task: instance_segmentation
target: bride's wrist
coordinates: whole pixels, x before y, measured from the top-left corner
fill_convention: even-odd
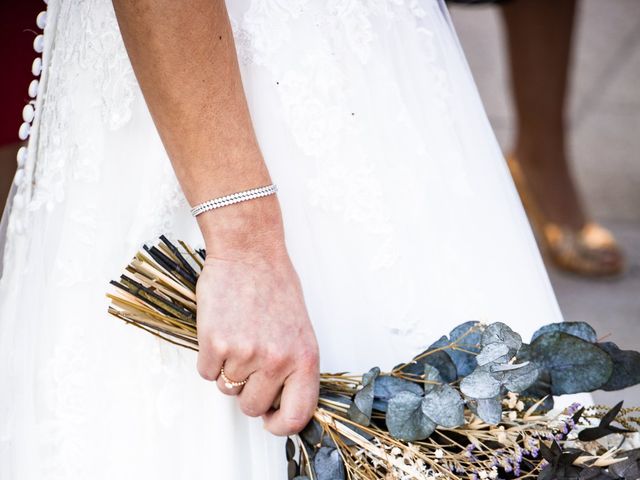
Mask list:
[[[267,196],[242,202],[202,213],[197,218],[205,242],[205,246],[208,256],[231,259],[242,259],[261,258],[280,255],[286,252],[282,219],[279,203],[276,195]]]

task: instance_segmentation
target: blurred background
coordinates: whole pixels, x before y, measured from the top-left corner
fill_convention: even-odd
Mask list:
[[[589,214],[613,231],[628,260],[625,275],[614,279],[589,279],[562,272],[550,266],[550,275],[567,321],[589,321],[602,336],[608,335],[623,348],[640,349],[640,160],[640,0],[579,0],[576,21],[568,98],[568,138],[569,156],[574,176]],[[3,206],[15,169],[19,127],[22,122],[22,109],[30,100],[27,90],[32,79],[31,64],[34,58],[33,43],[37,33],[35,18],[44,6],[41,0],[22,0],[18,2],[0,2],[0,63],[3,67],[0,77],[0,202]],[[503,21],[499,7],[491,5],[455,6],[450,7],[453,19],[492,124],[505,153],[514,148],[515,116],[510,88],[509,69]],[[640,385],[623,393],[628,404],[640,405]],[[608,394],[600,392],[595,394],[597,402],[612,402],[621,398],[620,393]]]
[[[607,280],[586,279],[549,268],[551,278],[566,321],[588,321],[603,335],[610,334],[610,339],[623,348],[640,349],[640,0],[579,0],[578,4],[568,98],[569,155],[574,175],[589,213],[613,232],[627,255],[627,271],[622,278]],[[499,7],[481,5],[455,6],[450,7],[452,17],[491,122],[503,150],[508,153],[512,147],[515,126],[503,21]],[[640,405],[640,385],[625,392],[624,397],[628,404]],[[596,392],[595,397],[598,402],[611,402],[620,398],[620,393]]]

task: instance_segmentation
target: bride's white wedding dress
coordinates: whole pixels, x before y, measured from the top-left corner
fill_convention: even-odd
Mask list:
[[[229,6],[245,88],[261,148],[280,194],[289,249],[302,281],[308,308],[319,338],[323,371],[364,371],[375,364],[387,369],[411,356],[456,325],[470,319],[505,322],[527,337],[538,325],[562,319],[520,203],[487,120],[443,3],[436,0],[233,0]],[[105,292],[141,244],[163,233],[197,243],[199,237],[134,77],[109,0],[49,0],[38,84],[31,86],[36,112],[5,215],[4,262],[0,293],[0,479],[9,480],[190,479],[279,480],[286,479],[283,440],[266,434],[259,420],[244,418],[233,401],[196,374],[194,352],[181,351],[108,316]]]

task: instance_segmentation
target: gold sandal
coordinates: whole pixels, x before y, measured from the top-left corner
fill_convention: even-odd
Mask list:
[[[520,165],[517,159],[512,155],[507,158],[508,165],[521,199],[538,239],[542,243],[543,251],[558,268],[581,275],[592,277],[607,277],[619,275],[624,271],[625,265],[624,257],[619,246],[610,231],[595,222],[587,222],[579,229],[561,225],[547,220],[537,204],[528,186]]]

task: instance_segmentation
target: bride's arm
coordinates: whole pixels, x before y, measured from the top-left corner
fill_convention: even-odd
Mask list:
[[[307,314],[299,282],[286,251],[279,204],[276,196],[272,195],[210,211],[199,216],[198,221],[205,240],[208,256],[197,287],[199,343],[198,371],[207,379],[216,380],[223,393],[238,394],[242,411],[253,416],[263,415],[268,429],[277,434],[289,434],[302,428],[312,414],[318,392],[318,357],[316,341]],[[232,34],[223,0],[113,0],[115,11],[130,58],[150,111],[186,196],[192,205],[220,196],[272,183],[255,137],[241,81]],[[242,390],[228,390],[218,375],[224,361],[226,376],[235,380],[250,379]],[[282,397],[280,410],[269,410],[281,393]]]
[[[241,82],[232,35],[224,3],[220,0],[114,0],[115,9],[127,50],[150,111],[189,202],[194,205],[215,197],[270,183],[270,178],[255,138]],[[278,207],[274,196],[257,202],[263,206],[264,222],[277,222]],[[246,209],[256,207],[256,201],[242,206]],[[208,220],[222,215],[202,215]],[[208,231],[208,222],[202,221],[202,227]]]

